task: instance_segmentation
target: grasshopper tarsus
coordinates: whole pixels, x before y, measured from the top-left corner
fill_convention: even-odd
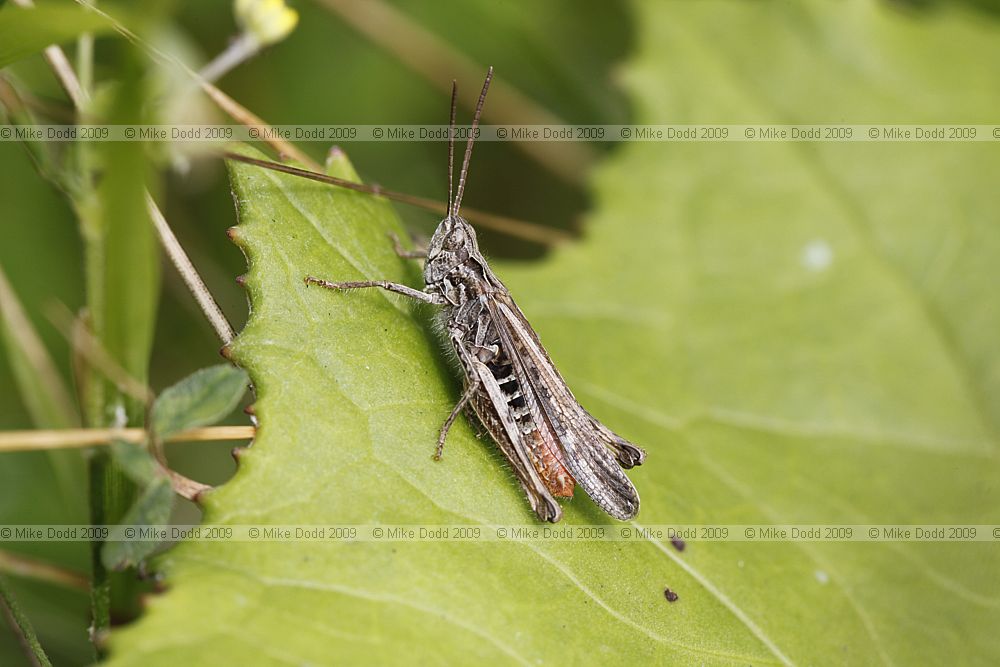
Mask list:
[[[306,276],[304,279],[306,286],[313,285],[336,291],[337,290],[348,289],[355,285],[351,283],[343,282],[332,282],[312,276]]]

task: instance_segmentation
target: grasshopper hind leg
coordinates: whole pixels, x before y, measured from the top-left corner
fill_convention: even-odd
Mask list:
[[[449,431],[458,415],[464,410],[468,413],[473,412],[470,402],[481,389],[481,382],[477,374],[471,371],[473,358],[491,360],[496,356],[497,352],[496,348],[477,346],[473,346],[474,351],[470,351],[460,341],[460,337],[453,333],[451,337],[459,358],[465,369],[469,382],[462,396],[457,403],[441,428],[436,449],[433,457],[436,461],[441,459],[446,438]],[[479,425],[479,419],[472,420],[469,414],[470,422]],[[476,437],[482,435],[481,428]]]
[[[447,435],[457,416],[469,405],[469,401],[474,397],[479,390],[479,383],[477,379],[470,383],[442,426],[433,458],[438,461],[442,458],[443,450]]]
[[[540,520],[552,523],[556,523],[562,518],[562,510],[559,504],[552,497],[544,496],[540,496],[533,494],[525,487],[529,501],[533,509]]]
[[[489,436],[489,432],[482,423],[478,415],[470,402],[463,409],[466,418],[474,429],[477,439],[482,439]]]

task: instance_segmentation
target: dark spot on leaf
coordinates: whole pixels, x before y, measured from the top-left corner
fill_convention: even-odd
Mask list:
[[[679,599],[679,596],[668,587],[664,588],[664,595],[667,601],[672,603]]]

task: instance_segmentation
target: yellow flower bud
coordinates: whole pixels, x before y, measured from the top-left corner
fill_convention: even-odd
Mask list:
[[[235,0],[234,11],[237,22],[245,32],[253,36],[261,46],[272,44],[282,40],[290,34],[297,25],[299,17],[297,11],[288,7],[283,0]]]

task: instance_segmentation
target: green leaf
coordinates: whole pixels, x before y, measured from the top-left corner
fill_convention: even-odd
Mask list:
[[[999,524],[1000,302],[997,154],[989,144],[628,143],[627,144],[594,178],[597,205],[585,240],[534,266],[496,265],[581,401],[610,427],[648,448],[648,463],[630,473],[644,500],[637,525],[757,523]],[[625,543],[186,543],[161,560],[171,586],[137,625],[111,636],[113,665],[250,660],[399,664],[428,662],[736,664],[991,664],[1000,660],[1000,562],[991,543],[692,542],[682,554],[665,541],[646,539]],[[232,350],[257,387],[261,430],[232,481],[206,498],[207,523],[533,523],[527,504],[490,442],[476,440],[464,420],[455,426],[441,464],[429,461],[438,427],[458,396],[457,378],[431,334],[430,313],[400,297],[375,291],[340,294],[301,285],[307,273],[336,279],[381,278],[419,285],[419,269],[396,258],[384,234],[400,229],[385,203],[240,165],[231,166],[241,224],[234,235],[248,256],[252,317]],[[1000,59],[996,27],[943,6],[930,18],[901,14],[887,4],[733,2],[637,3],[639,48],[626,76],[640,122],[976,122],[1000,103],[983,63]],[[566,506],[566,524],[611,523],[581,494]],[[665,585],[681,596],[672,605],[662,598]],[[350,173],[341,157],[332,169]]]
[[[237,405],[246,391],[248,380],[246,372],[229,364],[221,364],[199,370],[162,392],[155,402],[152,411],[152,427],[155,434],[161,439],[184,430],[215,423],[227,416]]]
[[[138,496],[121,520],[120,525],[151,526],[163,525],[169,522],[174,502],[174,494],[171,483],[159,463],[145,447],[122,441],[113,441],[110,446],[112,460],[140,490]],[[117,571],[137,565],[158,547],[158,541],[106,541],[101,548],[102,563],[107,570]]]
[[[139,486],[145,486],[162,475],[160,465],[144,445],[139,445],[119,440],[110,443],[110,452],[114,461],[129,478]]]
[[[109,32],[114,28],[107,19],[79,5],[71,4],[57,5],[41,4],[30,9],[12,5],[0,9],[0,67],[4,67],[23,58],[43,50],[48,46],[65,42],[87,32],[98,33]]]
[[[174,493],[169,479],[162,474],[143,488],[137,499],[122,519],[120,524],[135,526],[155,526],[169,523],[174,501]],[[134,540],[110,541],[104,542],[101,552],[101,557],[104,567],[111,571],[117,571],[136,566],[159,546],[159,542],[154,540],[142,541]]]

